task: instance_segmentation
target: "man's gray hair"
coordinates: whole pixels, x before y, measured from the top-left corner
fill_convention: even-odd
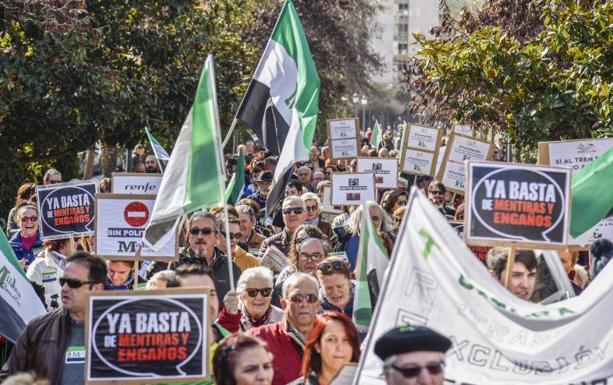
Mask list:
[[[282,288],[282,297],[287,299],[287,295],[290,287],[297,285],[301,281],[306,280],[311,282],[315,286],[317,293],[319,290],[319,282],[313,275],[301,272],[295,272],[288,277],[283,283]]]
[[[219,227],[217,217],[213,214],[209,212],[203,211],[197,211],[193,213],[189,219],[189,227],[191,228],[193,224],[196,220],[204,219],[208,219],[214,222],[214,231],[218,231]]]
[[[235,207],[238,213],[240,214],[244,214],[249,216],[251,221],[255,224],[256,222],[256,216],[254,211],[250,206],[246,205],[239,205]]]
[[[283,200],[282,207],[283,208],[287,207],[290,203],[294,201],[299,203],[303,210],[306,210],[306,207],[304,201],[298,196],[291,196],[287,197]]]
[[[253,279],[261,279],[266,280],[268,286],[272,288],[273,286],[273,273],[270,269],[266,267],[261,266],[259,267],[255,267],[249,268],[243,271],[238,280],[236,287],[238,293],[243,292],[247,287],[248,282]]]

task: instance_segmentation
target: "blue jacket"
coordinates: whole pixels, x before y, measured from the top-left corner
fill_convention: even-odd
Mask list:
[[[31,249],[26,249],[23,244],[23,241],[21,236],[21,232],[16,232],[11,238],[9,242],[17,258],[17,260],[26,259],[27,265],[31,264],[36,257],[36,253],[42,250],[43,244],[40,238],[40,233],[37,232],[37,238]],[[40,248],[41,250],[36,250]]]

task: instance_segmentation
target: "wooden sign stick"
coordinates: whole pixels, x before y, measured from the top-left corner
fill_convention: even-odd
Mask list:
[[[509,289],[509,287],[511,279],[513,267],[515,262],[516,246],[512,245],[509,249],[508,253],[504,279],[504,285],[506,289]]]

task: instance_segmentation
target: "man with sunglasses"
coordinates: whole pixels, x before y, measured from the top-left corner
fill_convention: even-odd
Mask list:
[[[281,305],[285,313],[283,320],[279,322],[247,330],[250,334],[261,339],[266,342],[273,357],[274,376],[272,385],[285,385],[298,378],[300,374],[302,359],[304,352],[305,339],[312,327],[320,306],[320,302],[318,297],[319,287],[317,280],[310,274],[296,272],[286,279],[283,285]]]
[[[230,240],[231,254],[233,258],[233,262],[237,265],[241,272],[251,267],[256,267],[260,266],[259,260],[238,245],[240,239],[242,235],[240,228],[240,220],[233,217],[228,218],[230,233]],[[219,215],[217,219],[221,226],[217,236],[217,246],[223,254],[228,255],[224,220],[225,220],[223,215]]]
[[[383,374],[388,385],[442,385],[444,380],[444,362],[445,352],[451,347],[451,340],[444,336],[426,327],[405,325],[393,329],[387,332],[376,341],[374,349],[375,354],[384,362]]]
[[[442,182],[438,181],[432,181],[428,187],[428,198],[439,210],[449,220],[453,220],[455,213],[455,209],[450,206],[445,204],[445,200],[446,188]]]
[[[32,321],[28,324],[18,340],[7,362],[2,370],[2,375],[33,371],[38,375],[48,380],[52,385],[61,384],[84,384],[85,345],[84,340],[84,324],[86,313],[87,293],[94,291],[102,291],[107,274],[106,262],[101,258],[85,252],[76,252],[67,258],[62,277],[60,278],[62,307]]]
[[[282,212],[284,227],[282,231],[264,240],[260,248],[259,255],[260,257],[265,254],[269,246],[274,246],[287,256],[289,249],[290,240],[297,228],[301,225],[305,223],[306,215],[305,205],[302,199],[297,196],[291,196],[284,199],[282,206]]]
[[[218,242],[218,238],[219,224],[215,215],[208,212],[197,211],[190,217],[186,236],[188,242],[188,246],[179,249],[179,259],[168,267],[167,263],[158,261],[151,263],[148,269],[147,279],[159,271],[168,269],[173,270],[182,265],[191,264],[201,265],[211,269],[215,278],[215,284],[219,297],[223,298],[230,289],[228,266],[228,258],[217,248]],[[234,280],[235,285],[240,275],[240,269],[231,261],[232,265]]]

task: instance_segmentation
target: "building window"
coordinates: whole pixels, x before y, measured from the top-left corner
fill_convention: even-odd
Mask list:
[[[408,12],[409,8],[409,4],[407,3],[399,3],[398,6],[398,11],[403,12]]]
[[[398,43],[398,54],[401,55],[406,55],[408,52],[408,43]]]
[[[408,24],[402,23],[403,24],[398,24],[398,32],[401,33],[408,33]]]

